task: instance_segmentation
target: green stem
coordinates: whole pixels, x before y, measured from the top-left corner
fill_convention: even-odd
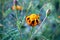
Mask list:
[[[14,9],[16,10],[14,10],[16,15],[16,18],[17,22],[16,20],[18,31],[19,29],[20,35],[20,40],[21,40],[21,31],[20,30],[21,24],[19,24],[20,20],[19,22],[18,16],[17,13],[18,15],[18,10]],[[16,6],[15,4],[14,2],[14,6]],[[15,7],[15,8],[16,8],[17,7]]]
[[[40,30],[38,29],[42,29],[42,25],[45,21],[47,17],[46,16],[40,25],[39,28],[35,30],[35,31],[31,36],[30,40],[32,39],[35,34]]]

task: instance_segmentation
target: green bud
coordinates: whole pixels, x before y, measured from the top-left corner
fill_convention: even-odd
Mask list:
[[[49,16],[51,12],[50,9],[47,9],[46,13],[46,17]]]

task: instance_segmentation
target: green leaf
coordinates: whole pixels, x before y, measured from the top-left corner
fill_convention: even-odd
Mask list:
[[[9,13],[10,15],[10,13],[12,10],[10,8],[7,10],[6,11],[3,15],[4,19]]]

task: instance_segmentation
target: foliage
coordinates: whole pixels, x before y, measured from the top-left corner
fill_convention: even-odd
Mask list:
[[[18,0],[18,4],[16,5],[19,5],[23,7],[23,10],[12,10],[11,8],[14,4],[13,5],[14,1],[12,0],[0,0],[0,25],[1,23],[0,28],[0,40],[31,40],[29,39],[34,40],[60,40],[60,35],[59,37],[60,33],[60,30],[59,32],[60,28],[60,18],[57,17],[60,16],[60,0],[55,0],[57,1],[53,0]],[[34,27],[28,25],[25,20],[26,16],[30,15],[31,14],[33,13],[41,15],[40,16],[40,18],[41,24],[38,25]],[[50,13],[46,18],[46,13],[47,9],[50,9],[51,12]],[[40,26],[40,30],[39,28]]]

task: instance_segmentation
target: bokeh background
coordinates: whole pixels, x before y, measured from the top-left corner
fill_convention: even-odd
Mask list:
[[[60,40],[60,0],[16,0],[18,1],[17,5],[19,5],[23,7],[23,10],[12,10],[11,8],[14,4],[14,0],[0,0],[0,40]],[[40,28],[40,24],[34,27],[28,25],[25,20],[26,16],[31,15],[29,14],[33,14],[31,13],[40,14],[41,28],[38,30],[39,26]],[[47,9],[50,9],[51,12],[50,13],[46,19],[44,20],[44,18],[45,18]],[[36,31],[37,30],[39,31],[36,33],[35,34]],[[43,19],[44,21],[43,23]]]

